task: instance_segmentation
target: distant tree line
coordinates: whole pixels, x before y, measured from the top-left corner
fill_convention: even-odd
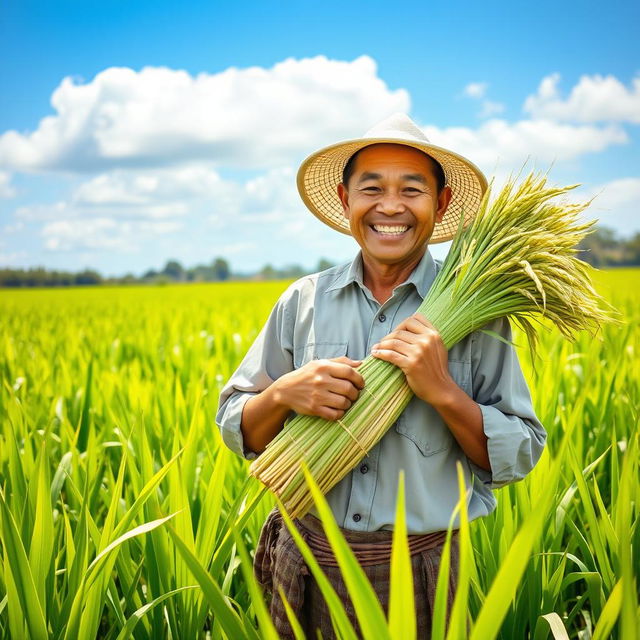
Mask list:
[[[640,231],[628,238],[619,238],[615,231],[606,227],[598,227],[595,231],[587,236],[579,245],[581,259],[596,267],[640,266]]]
[[[325,259],[320,260],[315,269],[305,269],[298,265],[292,265],[281,268],[276,268],[268,264],[256,273],[233,273],[227,261],[222,258],[216,258],[208,265],[200,265],[190,268],[185,268],[176,260],[169,260],[163,269],[158,271],[152,269],[139,276],[129,273],[119,277],[105,277],[95,270],[88,269],[78,272],[48,270],[43,267],[36,267],[24,269],[0,268],[0,287],[50,287],[92,285],[102,284],[107,285],[115,285],[141,283],[154,284],[163,284],[179,282],[219,282],[231,280],[258,280],[295,279],[312,272],[324,270],[334,265]]]

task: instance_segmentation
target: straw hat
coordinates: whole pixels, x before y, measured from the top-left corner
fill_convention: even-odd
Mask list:
[[[369,145],[379,143],[392,143],[408,145],[424,152],[436,160],[443,167],[446,183],[452,190],[452,198],[442,221],[436,224],[429,243],[437,243],[450,240],[458,230],[460,219],[464,217],[464,227],[468,225],[476,214],[482,197],[487,187],[487,180],[481,171],[469,160],[453,152],[431,144],[423,132],[406,114],[396,113],[373,127],[361,138],[342,141],[323,148],[307,157],[300,166],[297,176],[297,186],[302,199],[311,212],[323,222],[340,232],[350,235],[348,220],[344,217],[342,205],[337,194],[337,186],[342,180],[343,169],[350,157],[359,150]]]

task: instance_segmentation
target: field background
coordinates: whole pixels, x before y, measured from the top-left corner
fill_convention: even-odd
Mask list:
[[[214,421],[219,391],[256,335],[286,282],[0,291],[0,489],[0,638],[150,638],[259,637],[268,631],[257,627],[261,609],[242,554],[251,554],[273,499],[265,495],[243,516],[239,514],[243,498],[250,503],[259,488],[246,480],[246,465],[223,447]],[[472,523],[467,602],[475,638],[606,638],[629,640],[637,635],[639,555],[638,409],[640,405],[640,269],[595,273],[596,287],[622,312],[623,325],[606,327],[597,339],[582,334],[574,344],[561,339],[556,332],[542,331],[539,358],[534,369],[525,349],[519,351],[538,414],[550,435],[544,457],[524,481],[497,491],[499,507],[490,517]]]

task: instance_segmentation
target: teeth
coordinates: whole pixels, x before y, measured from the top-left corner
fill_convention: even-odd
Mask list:
[[[378,233],[393,234],[398,235],[405,232],[409,227],[406,225],[373,225],[373,227]]]

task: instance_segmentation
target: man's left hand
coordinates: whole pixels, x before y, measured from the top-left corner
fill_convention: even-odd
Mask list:
[[[372,347],[372,355],[398,366],[405,374],[408,383],[415,395],[435,407],[447,403],[457,386],[449,373],[447,351],[438,331],[422,314],[415,313],[398,325],[396,329]]]

